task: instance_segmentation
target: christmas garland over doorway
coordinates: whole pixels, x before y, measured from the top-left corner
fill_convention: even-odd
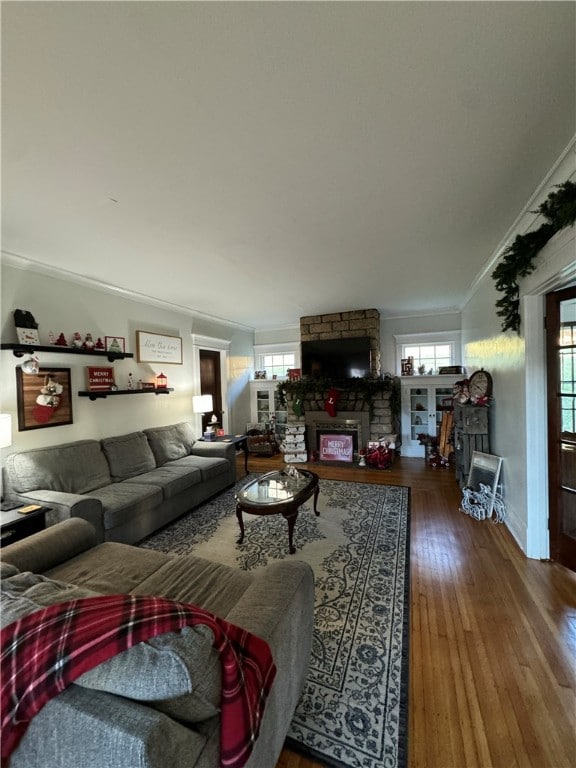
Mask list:
[[[504,295],[496,303],[497,315],[503,318],[502,331],[512,330],[520,334],[521,318],[519,308],[519,279],[524,278],[535,270],[535,258],[540,251],[557,232],[573,224],[576,220],[576,183],[567,181],[557,186],[558,191],[552,192],[534,213],[542,215],[546,221],[538,229],[522,235],[517,235],[515,239],[505,250],[501,261],[492,273],[496,289]]]

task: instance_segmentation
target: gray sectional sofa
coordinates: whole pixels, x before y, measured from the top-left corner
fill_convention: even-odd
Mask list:
[[[92,527],[83,520],[69,519],[2,549],[2,625],[42,606],[97,594],[153,595],[198,605],[264,639],[269,645],[278,671],[265,706],[260,733],[245,768],[274,768],[307,675],[312,640],[314,609],[314,577],[310,565],[294,560],[282,560],[256,572],[246,572],[190,555],[174,558],[159,552],[113,542],[99,543]],[[44,706],[34,719],[11,757],[10,768],[209,768],[219,768],[220,713],[220,660],[212,645],[211,631],[201,626],[162,635],[129,649],[87,672]]]
[[[21,452],[7,457],[4,470],[4,494],[6,498],[25,504],[38,504],[51,508],[46,517],[48,526],[73,516],[83,518],[93,525],[99,541],[136,542],[233,484],[236,478],[235,446],[230,443],[213,443],[196,440],[191,423],[180,423],[98,440],[85,440]]]

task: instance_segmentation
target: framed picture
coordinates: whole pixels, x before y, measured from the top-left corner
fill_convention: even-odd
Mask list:
[[[137,362],[151,363],[178,364],[182,364],[182,338],[137,330],[136,333],[136,348]]]
[[[54,368],[40,367],[37,375],[25,374],[19,366],[16,368],[17,390],[18,430],[22,431],[73,424],[71,390],[71,368]]]
[[[503,459],[497,456],[473,450],[467,486],[463,488],[463,499],[460,505],[464,511],[477,519],[491,518],[496,501],[501,501],[498,492],[498,487]]]
[[[110,352],[125,353],[126,350],[125,345],[125,337],[115,336],[105,336],[105,350]]]

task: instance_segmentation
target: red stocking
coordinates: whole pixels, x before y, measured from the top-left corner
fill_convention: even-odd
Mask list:
[[[335,417],[337,412],[337,402],[340,396],[339,392],[335,389],[331,388],[328,393],[328,397],[325,403],[324,410],[328,412],[330,416]]]

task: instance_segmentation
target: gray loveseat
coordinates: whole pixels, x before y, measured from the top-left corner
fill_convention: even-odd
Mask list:
[[[40,606],[96,594],[154,595],[196,604],[264,639],[269,645],[278,671],[265,706],[259,737],[246,768],[274,768],[308,672],[313,629],[314,601],[314,580],[311,566],[295,560],[281,560],[253,574],[189,555],[175,558],[158,552],[114,542],[97,544],[93,528],[83,520],[72,518],[2,549],[2,621],[5,625]],[[10,768],[215,768],[219,763],[219,733],[220,663],[209,628],[199,626],[160,636],[138,645],[87,672],[42,708],[33,720],[11,758]]]
[[[134,543],[233,484],[236,478],[235,446],[230,443],[196,441],[191,423],[184,422],[176,424],[98,440],[85,440],[21,452],[7,456],[4,473],[4,493],[7,498],[26,504],[40,504],[51,509],[47,516],[47,524],[51,525],[70,517],[81,517],[94,526],[98,540]]]

